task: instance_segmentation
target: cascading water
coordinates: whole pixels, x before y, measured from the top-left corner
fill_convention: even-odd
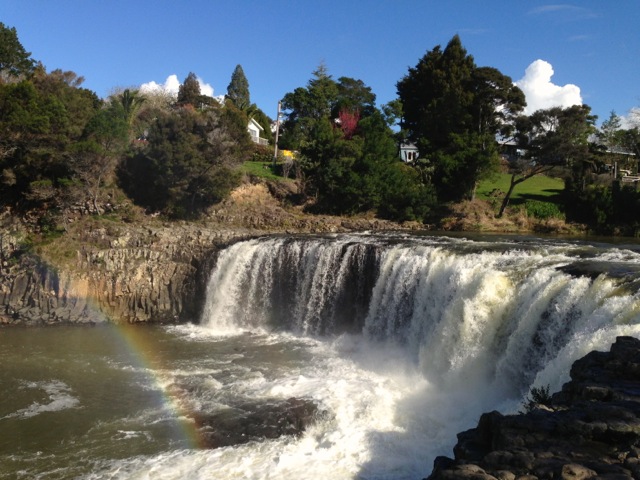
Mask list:
[[[519,410],[531,386],[549,386],[554,392],[567,380],[571,363],[592,350],[608,350],[618,334],[640,337],[640,247],[526,238],[481,237],[475,240],[397,234],[270,237],[239,242],[221,251],[209,283],[205,308],[199,325],[155,327],[127,332],[137,346],[132,356],[109,328],[34,330],[8,329],[0,337],[0,383],[14,393],[0,398],[0,478],[102,479],[161,478],[167,479],[338,480],[416,480],[428,476],[436,455],[451,455],[457,433],[476,425],[481,413],[496,409],[506,414]],[[300,436],[266,437],[280,406],[297,404],[317,406],[317,417]]]
[[[305,238],[268,238],[236,243],[221,254],[211,279],[202,324],[219,331],[261,329],[309,335],[360,333],[371,342],[383,341],[401,345],[431,382],[471,376],[483,382],[494,381],[521,393],[564,348],[580,352],[591,346],[592,338],[604,335],[611,339],[621,331],[635,330],[640,319],[638,296],[634,282],[640,277],[640,255],[635,251],[536,241],[473,242],[448,238],[367,235]]]
[[[369,425],[352,416],[354,430],[365,428],[370,455],[383,455],[380,444],[395,449],[405,465],[421,455],[430,462],[435,454],[450,454],[457,431],[474,426],[481,411],[497,408],[507,412],[517,410],[531,386],[549,385],[554,392],[567,380],[571,362],[594,349],[606,350],[618,335],[640,336],[640,255],[635,247],[623,248],[537,239],[509,239],[471,240],[440,237],[365,235],[264,238],[237,243],[222,252],[211,278],[202,325],[216,332],[285,332],[329,343],[337,357],[353,360],[361,367],[404,384],[393,399],[384,388],[389,425],[377,431],[376,420]],[[379,473],[367,468],[361,478],[413,478],[409,475],[372,463]],[[415,440],[423,443],[408,454],[404,450]],[[407,433],[393,435],[376,438],[387,430]],[[336,416],[344,406],[333,405]]]

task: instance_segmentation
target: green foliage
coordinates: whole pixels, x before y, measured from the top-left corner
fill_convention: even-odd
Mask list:
[[[610,187],[592,184],[576,190],[570,182],[566,197],[566,203],[567,217],[571,220],[588,225],[595,233],[607,235],[616,234],[622,234],[630,236],[640,236],[640,194],[634,186],[626,186],[617,181]]]
[[[9,76],[16,77],[29,74],[34,70],[35,62],[31,57],[31,53],[26,51],[20,42],[15,27],[9,28],[0,21],[0,74],[5,74]]]
[[[120,181],[126,192],[138,203],[153,211],[161,211],[172,218],[192,218],[198,216],[211,205],[222,200],[239,181],[239,173],[235,167],[241,162],[237,152],[237,145],[232,139],[233,124],[230,128],[217,110],[209,109],[201,113],[185,109],[180,109],[174,112],[159,114],[149,131],[147,147],[133,154],[123,165],[119,172]]]
[[[247,130],[248,118],[245,113],[240,110],[231,102],[226,102],[225,106],[221,111],[216,114],[220,116],[220,121],[225,127],[225,133],[231,142],[227,147],[234,151],[234,155],[243,161],[248,160],[255,145],[251,140],[250,136]]]
[[[477,182],[496,169],[498,162],[495,134],[508,132],[509,121],[525,106],[524,96],[508,77],[493,68],[477,68],[472,56],[468,55],[456,34],[443,51],[439,45],[426,54],[397,84],[398,95],[403,107],[403,117],[401,127],[418,147],[423,161],[428,163],[422,170],[432,172],[428,180],[435,186],[439,200],[458,200],[472,196]]]
[[[0,84],[0,150],[5,153],[0,156],[0,173],[2,171],[3,195],[0,201],[11,203],[27,200],[32,204],[39,202],[38,197],[31,195],[30,186],[32,182],[42,180],[50,181],[54,189],[60,187],[59,179],[69,178],[73,176],[73,171],[69,156],[72,146],[79,141],[87,122],[95,113],[100,103],[94,93],[77,87],[82,80],[71,72],[55,71],[48,75],[39,67],[30,80],[24,80],[16,83]]]
[[[538,163],[549,165],[559,165],[567,167],[571,170],[573,179],[579,183],[591,168],[593,160],[589,147],[589,136],[595,132],[595,123],[596,117],[590,114],[590,107],[586,105],[576,105],[565,108],[556,107],[545,110],[539,110],[530,116],[528,128],[521,128],[521,134],[530,139],[527,146]]]
[[[183,105],[189,104],[196,108],[198,108],[200,104],[201,94],[200,86],[196,75],[191,71],[180,86],[178,91],[177,102],[178,104]]]
[[[82,187],[86,193],[86,197],[90,199],[94,214],[100,214],[99,200],[102,186],[114,177],[116,165],[124,153],[128,142],[129,122],[122,103],[112,102],[107,107],[100,110],[87,123],[82,139],[71,147],[72,160],[71,165],[74,176],[82,181]]]
[[[397,220],[422,220],[429,210],[433,200],[431,188],[423,184],[414,170],[400,163],[397,157],[397,143],[385,117],[375,106],[375,97],[369,88],[360,80],[342,77],[336,82],[328,74],[325,67],[321,65],[314,73],[306,88],[299,88],[285,96],[283,101],[286,117],[283,128],[283,144],[300,152],[300,164],[303,173],[305,194],[315,199],[315,211],[336,214],[352,214],[368,211],[376,211],[380,216]],[[348,128],[342,123],[347,120],[354,121]]]
[[[524,413],[528,413],[533,411],[538,405],[551,406],[552,397],[550,393],[550,386],[549,385],[545,386],[537,387],[532,387],[526,400],[523,405],[524,409]]]
[[[251,105],[249,89],[249,84],[241,65],[237,65],[234,70],[231,77],[230,83],[227,88],[227,98],[233,102],[241,111],[247,108]]]
[[[138,90],[125,89],[112,100],[118,103],[121,107],[122,114],[123,118],[129,127],[132,126],[139,110],[147,100],[145,96],[141,95]]]
[[[533,200],[527,200],[525,203],[525,210],[529,216],[539,219],[546,219],[555,218],[564,220],[565,216],[556,203]]]

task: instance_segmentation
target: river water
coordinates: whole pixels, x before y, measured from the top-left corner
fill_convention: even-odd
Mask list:
[[[481,412],[497,409],[505,413],[518,411],[531,386],[550,386],[554,392],[567,380],[571,362],[594,349],[607,350],[618,334],[640,337],[640,247],[631,245],[516,237],[466,238],[363,234],[314,237],[272,237],[240,242],[221,252],[211,277],[203,316],[190,325],[137,327],[113,326],[0,330],[0,478],[85,479],[419,479],[429,475],[435,455],[451,455],[457,432],[475,426]],[[205,448],[204,435],[217,428],[244,429],[243,419],[293,398],[315,403],[320,414],[302,435],[267,439],[248,437],[219,448]],[[202,416],[216,419],[203,425]]]

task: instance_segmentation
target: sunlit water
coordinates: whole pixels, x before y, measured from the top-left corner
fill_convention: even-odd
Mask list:
[[[517,411],[530,386],[549,384],[554,391],[567,379],[571,362],[593,349],[607,350],[617,335],[640,336],[640,311],[636,280],[640,259],[635,247],[515,239],[484,241],[366,235],[295,239],[276,238],[242,242],[222,252],[211,281],[205,313],[199,326],[151,327],[72,327],[0,330],[0,477],[22,479],[239,479],[419,479],[429,475],[435,455],[450,455],[458,432],[474,426],[481,412],[497,409],[506,413]],[[323,413],[303,435],[211,449],[202,448],[194,418],[195,413],[237,412],[240,405],[272,402],[292,398],[312,399]]]

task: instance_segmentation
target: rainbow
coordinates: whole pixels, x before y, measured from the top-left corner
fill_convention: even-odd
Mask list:
[[[206,448],[205,444],[191,413],[183,406],[187,403],[180,398],[180,392],[174,391],[167,387],[171,382],[165,372],[171,368],[149,340],[147,325],[133,324],[115,321],[109,314],[107,305],[102,306],[96,297],[94,289],[86,278],[81,279],[67,273],[62,272],[49,262],[44,261],[50,273],[61,276],[59,298],[69,305],[87,309],[98,325],[105,325],[116,339],[115,343],[123,346],[127,352],[133,367],[148,373],[151,381],[162,394],[162,405],[176,420],[177,430],[176,435],[183,440],[187,448],[196,449]]]
[[[162,396],[162,405],[176,420],[176,435],[184,441],[186,448],[191,449],[203,449],[205,445],[190,412],[184,407],[185,403],[180,397],[180,392],[167,387],[171,383],[165,373],[169,368],[165,359],[150,342],[145,326],[125,324],[110,322],[107,328],[117,337],[117,341],[125,347],[133,365],[133,367],[148,372],[150,379]]]

